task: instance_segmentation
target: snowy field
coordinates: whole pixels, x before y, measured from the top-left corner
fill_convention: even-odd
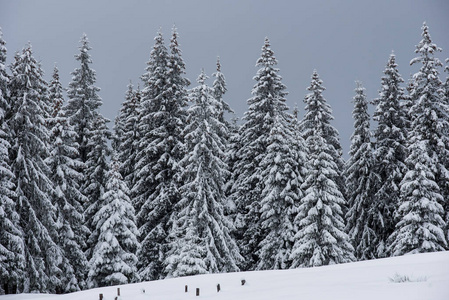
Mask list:
[[[314,268],[277,271],[246,272],[238,273],[204,275],[126,285],[121,286],[121,300],[177,300],[192,299],[273,300],[277,299],[282,300],[296,299],[301,300],[403,300],[449,300],[449,251],[436,253],[420,254],[362,262]],[[64,295],[29,294],[0,296],[1,300],[46,299],[57,300],[99,300],[99,292],[104,294],[104,300],[112,300],[116,297],[117,287],[108,287],[95,289]],[[200,297],[195,296],[196,288],[200,288]],[[217,284],[221,285],[221,291],[217,293]],[[188,285],[189,291],[184,293],[185,285]],[[242,278],[246,281],[245,286],[241,285]],[[407,276],[407,281],[398,283]]]

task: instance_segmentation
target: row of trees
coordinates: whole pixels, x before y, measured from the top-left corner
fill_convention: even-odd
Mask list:
[[[224,117],[232,111],[225,101],[226,83],[219,60],[212,87],[204,71],[198,77],[197,86],[189,90],[176,29],[172,31],[169,48],[165,46],[162,34],[158,33],[142,80],[143,89],[129,85],[112,134],[99,110],[102,104],[91,63],[88,39],[83,35],[77,59],[81,66],[73,71],[65,102],[57,68],[48,84],[44,81],[42,68],[33,57],[30,44],[15,56],[10,75],[5,71],[6,47],[0,35],[0,246],[0,293],[29,292],[69,292],[91,287],[206,273],[307,267],[447,249],[449,214],[449,139],[449,78],[444,84],[439,78],[441,63],[434,55],[440,49],[431,42],[426,24],[415,52],[419,55],[410,63],[420,65],[420,69],[410,80],[406,92],[392,53],[382,78],[380,97],[374,100],[377,128],[371,132],[365,89],[358,82],[354,99],[354,124],[349,161],[343,161],[338,131],[332,126],[332,110],[323,96],[323,82],[315,70],[305,100],[305,116],[299,121],[297,108],[292,115],[286,104],[286,92],[269,39],[265,40],[248,109],[240,126]]]

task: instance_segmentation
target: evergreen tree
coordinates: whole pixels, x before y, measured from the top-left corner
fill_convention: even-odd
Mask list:
[[[106,190],[101,199],[102,206],[96,213],[93,220],[95,231],[93,235],[98,236],[93,251],[93,255],[89,262],[90,266],[90,270],[88,276],[89,287],[97,287],[131,283],[139,279],[137,275],[136,263],[137,261],[136,252],[139,245],[138,238],[138,230],[135,224],[135,216],[131,201],[128,195],[129,191],[126,185],[123,181],[119,172],[119,162],[114,158],[107,176],[108,180]]]
[[[12,111],[11,117],[8,124],[11,130],[11,136],[12,146],[10,155],[11,169],[15,177],[15,181],[17,200],[16,205],[20,218],[20,225],[23,231],[24,249],[26,265],[24,275],[22,292],[55,292],[56,288],[60,283],[58,264],[62,256],[62,251],[56,243],[58,236],[55,218],[56,209],[51,200],[53,189],[51,181],[48,177],[49,169],[44,160],[49,154],[48,144],[49,140],[48,130],[45,126],[46,106],[48,102],[42,99],[48,98],[47,84],[43,79],[43,71],[32,55],[31,44],[24,48],[22,52],[17,54],[11,67],[12,73],[10,84]]]
[[[107,158],[110,154],[111,150],[108,145],[108,141],[111,137],[111,134],[105,125],[110,121],[103,117],[99,111],[102,101],[98,94],[100,89],[95,86],[96,78],[96,73],[90,66],[92,62],[89,52],[91,48],[86,34],[84,34],[80,41],[79,54],[75,55],[76,60],[80,62],[80,68],[76,68],[72,73],[72,80],[69,84],[68,91],[68,101],[66,106],[64,107],[65,115],[69,120],[70,124],[74,126],[77,138],[79,158],[78,159],[84,164],[84,168],[78,170],[83,176],[83,183],[81,187],[83,193],[87,198],[85,205],[85,220],[87,228],[92,232],[92,217],[99,208],[99,202],[105,186],[106,180],[105,176],[108,170]],[[95,241],[96,236],[90,236],[88,240],[87,249],[87,258],[89,259],[92,251],[91,247]]]
[[[354,119],[354,132],[351,137],[350,157],[345,166],[346,192],[348,199],[348,205],[349,209],[346,215],[346,230],[353,244],[355,251],[355,255],[358,260],[364,260],[376,258],[377,234],[374,229],[375,227],[372,210],[374,206],[373,200],[374,188],[378,179],[375,175],[374,170],[373,151],[371,142],[370,121],[370,117],[368,113],[368,101],[366,100],[365,89],[360,82],[356,82],[357,86],[355,90],[353,117]]]
[[[256,269],[262,270],[277,269],[288,269],[291,263],[290,258],[296,232],[293,222],[296,215],[299,202],[303,195],[300,185],[304,182],[299,172],[298,163],[304,164],[305,158],[299,163],[296,151],[299,148],[294,146],[297,142],[294,134],[291,129],[292,116],[284,111],[277,111],[275,117],[273,126],[268,137],[267,152],[261,163],[261,177],[264,182],[264,188],[262,191],[260,203],[260,226],[263,232],[263,238],[259,245],[258,253],[259,259]]]
[[[23,272],[25,263],[24,256],[24,250],[22,233],[19,222],[19,216],[16,211],[15,196],[14,176],[11,170],[11,163],[9,159],[9,153],[11,146],[9,142],[9,127],[6,121],[6,115],[10,108],[8,99],[9,95],[8,87],[9,83],[9,76],[6,72],[6,66],[5,68],[7,50],[2,36],[2,32],[0,27],[0,229],[0,283],[0,294],[16,293],[15,292],[23,277]]]
[[[181,163],[184,170],[183,175],[184,184],[181,188],[182,199],[177,203],[177,216],[173,226],[174,230],[170,234],[171,245],[166,268],[169,277],[175,277],[199,274],[238,271],[237,264],[241,258],[239,254],[237,245],[231,236],[232,224],[224,215],[224,199],[223,182],[227,172],[226,166],[223,160],[225,152],[225,143],[222,131],[226,130],[224,124],[219,121],[216,112],[216,101],[213,97],[213,90],[204,83],[207,78],[203,71],[198,78],[199,86],[191,91],[192,106],[188,109],[189,117],[185,131],[187,152]]]
[[[164,277],[164,264],[167,250],[167,239],[173,219],[172,212],[180,198],[179,190],[180,182],[180,175],[179,162],[184,154],[183,137],[182,132],[186,123],[186,114],[184,109],[187,104],[187,96],[186,87],[190,82],[182,76],[185,72],[185,67],[178,44],[178,35],[175,27],[173,29],[169,54],[164,44],[163,38],[160,32],[155,39],[155,44],[150,56],[147,69],[147,73],[143,76],[145,87],[142,92],[141,121],[139,125],[140,142],[137,160],[138,178],[134,187],[137,199],[137,204],[140,208],[137,215],[142,241],[142,247],[138,254],[139,260],[139,273],[143,280],[152,280]]]
[[[327,143],[322,131],[322,127],[317,123],[317,129],[310,132],[306,142],[308,149],[308,175],[301,187],[305,194],[300,203],[295,221],[299,229],[295,236],[295,243],[291,254],[292,268],[301,267],[309,267],[349,262],[353,260],[353,248],[349,241],[349,237],[344,231],[345,227],[342,208],[346,203],[335,180],[338,168],[332,156],[333,146]],[[312,92],[314,86],[312,81]]]
[[[435,169],[431,158],[428,156],[429,140],[421,140],[421,136],[412,136],[410,153],[406,161],[409,169],[401,183],[401,202],[398,212],[400,220],[396,225],[395,231],[390,237],[390,251],[393,256],[408,254],[440,251],[444,251],[447,246],[447,242],[444,233],[445,223],[443,219],[444,211],[442,205],[443,199],[440,193],[439,188],[434,179],[434,173],[431,169]]]
[[[443,84],[439,78],[439,73],[438,68],[443,66],[441,61],[435,57],[436,52],[441,51],[439,47],[431,41],[428,26],[424,23],[422,27],[422,39],[416,47],[415,51],[419,56],[411,60],[410,65],[420,64],[421,66],[419,71],[412,76],[413,84],[409,94],[413,103],[409,114],[412,118],[412,136],[408,139],[411,140],[414,136],[417,141],[425,141],[427,154],[433,163],[431,170],[435,177],[434,179],[438,186],[443,199],[440,203],[447,212],[449,205],[449,115],[449,108],[444,96]]]
[[[231,124],[226,120],[224,115],[226,111],[228,113],[233,113],[233,111],[229,105],[229,104],[224,101],[223,96],[227,91],[225,75],[221,72],[221,66],[220,59],[221,58],[217,57],[217,67],[216,71],[211,76],[216,78],[213,83],[213,94],[216,101],[218,103],[217,110],[219,121],[227,126],[229,131]]]
[[[407,127],[406,114],[401,103],[405,100],[404,91],[400,84],[404,82],[397,69],[397,65],[395,61],[395,55],[391,54],[388,61],[381,84],[382,88],[377,99],[373,101],[376,107],[373,118],[377,123],[377,127],[374,133],[375,143],[374,159],[375,173],[379,175],[379,180],[375,188],[374,205],[371,215],[375,217],[373,229],[377,236],[375,257],[384,257],[387,255],[386,250],[386,241],[393,231],[397,220],[395,220],[395,213],[398,207],[400,190],[399,185],[406,171],[405,161],[406,155],[406,147]]]
[[[144,280],[155,280],[160,278],[163,268],[162,263],[163,261],[161,247],[165,243],[166,233],[164,226],[169,217],[168,213],[171,208],[170,204],[166,202],[160,203],[153,203],[152,200],[157,196],[156,189],[157,184],[156,173],[153,169],[160,157],[157,153],[155,146],[155,130],[156,126],[154,116],[158,111],[161,106],[161,98],[166,96],[166,77],[168,54],[167,49],[164,44],[162,33],[159,31],[155,39],[155,43],[150,54],[150,59],[147,64],[146,72],[142,77],[144,84],[139,112],[140,116],[138,126],[138,131],[139,139],[137,143],[136,170],[135,175],[137,179],[132,191],[135,196],[134,202],[141,241],[141,248],[138,253],[138,268],[140,277]],[[156,211],[150,214],[154,210]]]
[[[316,70],[313,71],[311,86],[307,89],[312,92],[306,96],[304,100],[305,105],[305,114],[299,125],[299,129],[305,142],[309,138],[317,128],[321,128],[322,133],[327,145],[330,146],[327,149],[337,167],[334,180],[338,184],[340,192],[344,193],[344,179],[342,175],[344,167],[344,161],[342,157],[342,148],[340,144],[338,131],[331,125],[331,121],[335,118],[332,115],[332,109],[322,94],[325,89],[323,82],[320,78]]]
[[[97,93],[101,90],[95,86],[96,78],[96,72],[89,66],[92,62],[89,52],[92,49],[89,45],[89,41],[85,33],[80,40],[81,46],[79,47],[80,53],[75,56],[76,60],[80,62],[80,68],[76,68],[72,73],[72,80],[69,84],[67,92],[68,96],[68,103],[64,109],[70,122],[74,127],[78,137],[77,141],[79,145],[79,155],[80,159],[84,164],[87,160],[88,153],[92,150],[88,147],[90,132],[93,129],[92,124],[95,117],[99,114],[98,110],[102,104],[102,100]]]
[[[286,87],[281,81],[282,77],[278,74],[279,69],[275,68],[277,61],[271,48],[267,37],[262,48],[262,53],[256,65],[260,67],[255,77],[256,83],[252,91],[253,97],[248,100],[249,107],[244,117],[244,124],[240,127],[237,145],[240,147],[235,153],[238,160],[235,164],[233,172],[234,181],[232,195],[232,200],[236,205],[236,217],[237,237],[241,253],[245,258],[241,269],[248,270],[255,268],[258,260],[257,248],[262,240],[263,236],[259,221],[260,217],[260,201],[265,185],[261,178],[262,169],[261,162],[266,155],[270,133],[274,125],[277,112],[283,112],[287,110],[285,103]]]
[[[83,205],[86,201],[86,197],[81,193],[79,184],[82,179],[82,175],[77,170],[82,167],[82,162],[76,160],[78,153],[76,140],[77,136],[72,125],[70,125],[64,113],[61,109],[64,101],[62,94],[62,86],[59,80],[59,73],[57,68],[55,67],[52,80],[49,89],[49,98],[53,105],[53,117],[48,122],[50,129],[51,150],[46,162],[50,169],[50,178],[54,184],[53,202],[56,208],[57,213],[56,217],[58,226],[59,238],[57,242],[64,254],[61,264],[61,285],[56,292],[71,292],[78,291],[85,286],[84,280],[87,269],[87,261],[83,250],[86,246],[85,239],[88,235],[88,230],[84,223],[84,216]]]

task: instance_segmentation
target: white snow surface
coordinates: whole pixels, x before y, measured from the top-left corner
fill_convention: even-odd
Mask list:
[[[102,292],[105,300],[113,300],[117,295],[117,287],[121,288],[121,300],[146,300],[229,299],[236,300],[243,299],[247,300],[280,299],[287,300],[291,299],[306,300],[403,300],[449,300],[449,251],[433,253],[419,254],[360,262],[320,267],[273,271],[265,271],[201,275],[133,284],[101,288],[63,295],[28,294],[0,296],[0,300],[48,299],[55,300],[97,300]],[[409,281],[398,283],[391,279],[408,276]],[[200,297],[195,295],[196,288],[200,288]],[[245,286],[240,285],[242,278],[246,281]],[[217,293],[217,284],[221,285],[221,291]],[[184,292],[184,286],[188,285],[188,293]]]

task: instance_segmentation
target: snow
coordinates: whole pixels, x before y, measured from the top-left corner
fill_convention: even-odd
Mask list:
[[[311,268],[276,271],[265,271],[202,275],[95,289],[63,295],[25,294],[0,296],[0,300],[23,300],[27,299],[76,300],[80,299],[93,300],[99,299],[99,294],[103,292],[104,300],[111,300],[116,297],[117,287],[121,289],[121,300],[177,300],[198,299],[267,300],[280,299],[287,300],[291,299],[318,300],[325,299],[340,300],[403,300],[420,300],[424,299],[439,300],[449,300],[449,251],[432,253],[419,254],[360,262]],[[200,297],[195,296],[196,288],[200,288]],[[220,284],[221,290],[218,294],[216,285]],[[247,282],[245,286],[240,285],[243,279]],[[184,292],[185,285],[188,285],[188,293]]]

